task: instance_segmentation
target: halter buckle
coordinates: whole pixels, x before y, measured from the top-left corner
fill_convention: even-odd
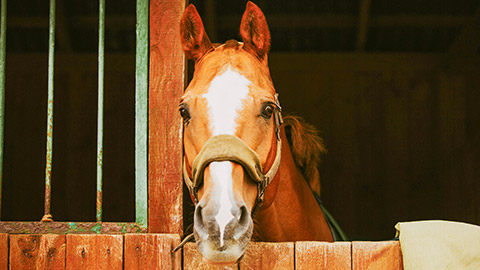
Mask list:
[[[274,97],[275,97],[275,105],[276,105],[274,118],[275,124],[275,132],[277,137],[277,141],[280,141],[280,127],[283,123],[283,119],[281,114],[282,108],[280,105],[278,96],[280,95],[277,92]]]

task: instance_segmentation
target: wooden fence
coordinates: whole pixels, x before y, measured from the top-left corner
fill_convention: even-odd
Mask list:
[[[180,236],[176,234],[30,234],[0,234],[0,270],[7,269],[142,269],[215,269],[215,266],[205,264],[194,243],[188,243],[182,250],[172,255],[171,251],[180,241]],[[400,247],[398,241],[371,242],[354,242],[329,243],[323,242],[294,242],[274,243],[252,242],[240,263],[228,266],[232,269],[369,269],[396,270],[403,269]]]

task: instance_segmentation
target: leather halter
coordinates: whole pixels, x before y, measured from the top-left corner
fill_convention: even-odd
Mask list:
[[[184,156],[183,167],[183,178],[188,189],[196,205],[198,202],[198,188],[202,185],[203,181],[204,170],[211,162],[218,161],[231,161],[240,164],[248,174],[253,181],[257,182],[257,197],[252,212],[252,217],[263,201],[265,190],[275,176],[280,166],[281,151],[280,127],[283,122],[281,114],[281,107],[278,100],[278,94],[275,94],[275,105],[274,114],[275,130],[277,142],[277,147],[274,161],[267,173],[263,174],[263,170],[260,159],[255,151],[253,150],[240,139],[233,135],[226,135],[224,134],[211,137],[204,145],[194,160],[192,166],[192,177],[191,179],[187,170],[187,165]]]

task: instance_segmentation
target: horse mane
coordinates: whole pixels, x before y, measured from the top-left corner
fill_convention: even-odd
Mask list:
[[[284,117],[284,126],[288,142],[291,148],[292,154],[296,164],[299,167],[310,186],[313,192],[320,196],[321,187],[318,167],[321,161],[321,155],[327,152],[317,129],[312,125],[306,123],[304,119],[298,116],[288,115]]]

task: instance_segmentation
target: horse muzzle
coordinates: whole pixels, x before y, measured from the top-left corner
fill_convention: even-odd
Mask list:
[[[243,201],[237,201],[226,207],[222,207],[218,200],[207,199],[205,195],[195,207],[194,218],[194,234],[198,249],[205,259],[210,262],[219,263],[231,263],[237,261],[244,253],[251,238],[253,230],[253,223],[250,211]]]

